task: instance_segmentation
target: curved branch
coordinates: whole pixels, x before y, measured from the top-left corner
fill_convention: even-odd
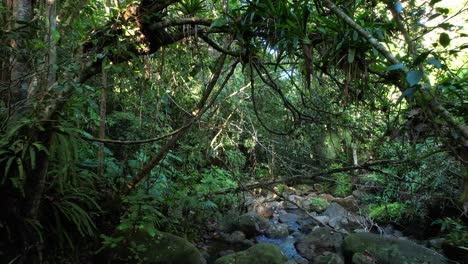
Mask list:
[[[159,30],[170,27],[174,26],[187,25],[198,25],[209,26],[212,24],[213,20],[208,18],[190,17],[192,18],[183,18],[168,20],[160,22],[153,24],[148,27],[149,30]]]
[[[237,51],[233,51],[226,49],[225,49],[209,38],[204,34],[200,34],[199,37],[209,45],[216,50],[222,53],[224,53],[230,55],[234,57],[239,57],[241,56],[241,52]]]

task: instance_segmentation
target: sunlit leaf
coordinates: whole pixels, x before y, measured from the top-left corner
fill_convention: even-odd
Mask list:
[[[441,33],[439,37],[439,42],[443,47],[447,47],[450,43],[451,40],[448,34],[446,33]]]
[[[399,14],[403,11],[403,7],[401,3],[402,2],[396,2],[395,5],[395,11]]]
[[[433,65],[435,68],[440,69],[442,66],[441,62],[438,59],[434,58],[429,58],[428,61],[428,63]]]
[[[386,70],[389,71],[397,70],[402,69],[405,67],[403,64],[399,63],[400,64],[395,64],[387,67]]]
[[[354,62],[355,54],[355,49],[349,49],[348,56],[348,63],[352,63]]]
[[[414,70],[407,73],[406,78],[406,79],[410,86],[413,86],[419,83],[421,80],[423,76],[422,72],[418,70]]]

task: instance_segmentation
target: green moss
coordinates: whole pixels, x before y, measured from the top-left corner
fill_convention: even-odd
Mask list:
[[[376,260],[376,263],[387,264],[430,263],[434,264],[443,263],[447,263],[447,260],[441,255],[434,251],[407,240],[401,240],[383,237],[379,235],[368,233],[357,233],[346,236],[343,245],[345,256],[349,259],[353,258],[353,254],[365,254],[371,258]]]
[[[311,211],[320,212],[318,213],[325,211],[328,206],[329,206],[329,202],[326,200],[322,198],[318,197],[312,197],[310,200],[310,209]]]
[[[279,247],[273,244],[265,243],[261,243],[263,244],[258,244],[244,251],[242,251],[222,257],[216,260],[214,264],[253,264],[251,263],[260,264],[285,264],[288,260]]]
[[[344,264],[343,260],[337,255],[335,254],[329,254],[327,255],[323,255],[318,257],[316,263],[317,264]]]
[[[161,232],[152,238],[149,234],[141,233],[134,234],[128,238],[129,242],[129,246],[125,249],[121,249],[116,253],[119,255],[119,259],[125,259],[125,263],[142,263],[149,264],[154,263],[177,264],[181,263],[192,264],[205,264],[206,262],[196,247],[186,240],[180,237],[167,233]]]

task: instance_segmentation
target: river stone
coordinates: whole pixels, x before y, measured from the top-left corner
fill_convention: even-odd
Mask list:
[[[269,227],[266,231],[266,236],[270,238],[283,238],[288,236],[289,234],[289,226],[286,224],[273,224],[269,226]]]
[[[242,245],[246,239],[246,238],[245,234],[241,231],[235,231],[230,234],[225,233],[221,233],[221,238],[223,238],[223,240],[231,244],[241,243]]]
[[[359,253],[357,253],[353,255],[352,260],[352,264],[376,264],[375,260],[373,257]]]
[[[355,197],[353,196],[347,196],[349,197],[341,198],[335,198],[332,202],[338,203],[340,205],[347,210],[351,212],[355,212],[359,211],[359,208],[358,203]]]
[[[345,256],[348,260],[354,260],[353,254],[364,254],[367,260],[375,261],[375,263],[384,264],[428,263],[435,264],[443,263],[447,263],[447,259],[438,253],[408,240],[395,239],[370,233],[353,233],[355,234],[348,235],[344,241],[343,245]],[[374,263],[372,262],[351,262],[354,263]]]
[[[314,218],[323,224],[323,225],[327,225],[329,223],[330,219],[328,216],[324,215],[322,216],[317,216]]]
[[[269,221],[265,218],[259,215],[255,212],[249,212],[239,217],[239,229],[246,234],[247,237],[252,237],[259,234],[263,233],[269,226],[270,225]]]
[[[164,232],[160,232],[153,237],[146,233],[141,232],[134,234],[130,234],[126,236],[129,241],[136,244],[138,246],[142,246],[147,250],[138,251],[138,258],[135,258],[134,254],[127,248],[123,249],[119,248],[117,252],[119,260],[113,260],[112,263],[140,263],[143,258],[145,264],[161,263],[170,264],[178,264],[182,263],[191,264],[205,264],[206,262],[202,255],[195,246],[183,238]]]
[[[299,254],[312,262],[317,256],[321,255],[325,252],[340,252],[343,239],[342,235],[328,228],[322,227],[318,227],[312,231],[312,232],[300,239],[296,242],[295,246]]]
[[[326,202],[332,202],[335,198],[335,197],[329,194],[320,194],[319,197],[324,199],[328,201]]]
[[[261,216],[266,218],[270,218],[273,217],[273,213],[274,213],[273,207],[269,204],[260,204],[262,205],[258,205],[255,209],[257,213]]]
[[[222,257],[216,260],[214,264],[270,264],[283,264],[287,263],[288,259],[282,252],[280,248],[276,245],[268,243],[262,243],[254,246],[246,250],[242,251]],[[186,263],[185,261],[180,263]]]
[[[278,219],[280,223],[295,222],[299,219],[298,215],[291,213],[285,213],[287,214],[283,214],[279,215]]]
[[[331,219],[340,219],[345,218],[348,216],[348,212],[345,208],[340,205],[336,203],[332,202],[328,207],[323,214],[329,217],[331,222]]]
[[[334,253],[330,253],[326,255],[322,255],[318,257],[317,258],[315,263],[318,264],[344,264],[344,262],[342,258],[336,254]]]

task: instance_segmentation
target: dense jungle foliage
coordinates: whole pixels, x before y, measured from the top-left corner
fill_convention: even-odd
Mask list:
[[[441,236],[454,246],[468,248],[468,130],[467,126],[468,58],[467,3],[463,1],[419,0],[283,0],[67,0],[61,1],[1,0],[0,10],[0,263],[91,263],[123,245],[137,256],[145,245],[127,242],[127,234],[142,233],[153,236],[165,231],[198,242],[208,225],[234,212],[246,212],[246,194],[262,189],[280,194],[289,186],[320,185],[324,192],[340,197],[346,197],[357,191],[361,193],[359,213],[376,224],[390,223],[418,238]],[[327,201],[317,199],[310,202],[316,207]],[[135,263],[146,263],[144,259],[135,258]]]

